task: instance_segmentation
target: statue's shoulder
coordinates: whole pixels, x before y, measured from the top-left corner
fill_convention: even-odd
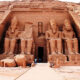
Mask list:
[[[67,32],[64,30],[61,32],[64,34]]]
[[[46,33],[51,33],[51,30],[47,30]]]

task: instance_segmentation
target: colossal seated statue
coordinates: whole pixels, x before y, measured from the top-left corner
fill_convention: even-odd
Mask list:
[[[69,54],[78,54],[78,39],[76,37],[71,25],[68,19],[65,19],[63,29],[64,27],[63,34],[63,38],[66,42]]]
[[[18,65],[21,65],[26,66],[26,64],[33,64],[34,60],[34,57],[31,53],[32,48],[33,44],[33,36],[32,23],[30,22],[26,22],[24,27],[24,31],[21,32],[18,36],[18,37],[21,41],[21,52],[20,56],[22,56],[22,54],[26,56],[26,60],[28,61],[25,61],[25,58],[20,58],[16,57]],[[20,60],[23,60],[23,62],[20,62]]]
[[[31,54],[32,45],[33,41],[33,37],[32,24],[31,22],[26,22],[25,24],[25,28],[23,32],[19,35],[19,37],[21,40],[21,53],[24,54],[24,53]]]
[[[50,28],[47,32],[46,30],[46,38],[49,42],[51,51],[51,54],[58,54],[56,53],[61,54],[62,54],[62,41],[60,37],[62,35],[58,33],[60,33],[58,29],[58,25],[57,27],[55,20],[51,20],[50,23]]]
[[[19,33],[17,24],[18,24],[17,18],[15,17],[13,17],[11,21],[11,23],[10,27],[9,27],[7,32],[6,33],[5,41],[4,46],[5,50],[4,54],[8,54],[12,56],[13,55],[15,54],[13,54],[14,52],[16,41],[17,38]]]

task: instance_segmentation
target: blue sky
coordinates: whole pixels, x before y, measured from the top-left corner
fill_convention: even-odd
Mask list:
[[[61,0],[59,1],[63,1],[74,2],[80,2],[80,0]],[[1,1],[14,1],[12,0],[0,0]]]

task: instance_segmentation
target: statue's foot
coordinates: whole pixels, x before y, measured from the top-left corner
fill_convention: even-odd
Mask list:
[[[75,54],[72,52],[70,52],[70,54]]]
[[[21,52],[21,54],[26,54],[23,52]]]
[[[60,52],[58,52],[58,54],[63,54]]]
[[[13,52],[9,52],[8,56],[9,54],[9,58],[13,58],[14,56]]]
[[[52,54],[56,54],[56,52],[52,52]]]
[[[28,52],[27,52],[28,55],[32,53]]]
[[[2,53],[5,55],[7,55],[7,52]]]
[[[75,54],[80,54],[77,52],[75,52]]]

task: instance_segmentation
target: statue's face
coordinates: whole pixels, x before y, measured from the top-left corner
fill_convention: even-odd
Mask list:
[[[72,30],[72,28],[70,22],[66,20],[64,25],[66,30],[68,31]]]
[[[16,26],[11,26],[11,32],[14,32],[16,28]]]
[[[54,32],[52,33],[56,33],[57,29],[57,28],[56,24],[54,20],[51,20],[50,22],[52,31]]]
[[[12,21],[11,19],[11,29],[13,33],[17,27],[17,21],[16,17],[13,17]]]
[[[25,30],[29,30],[31,27],[31,25],[26,23],[25,26]]]
[[[17,23],[17,18],[15,17],[13,17],[11,21],[11,25],[17,25],[18,21]]]

